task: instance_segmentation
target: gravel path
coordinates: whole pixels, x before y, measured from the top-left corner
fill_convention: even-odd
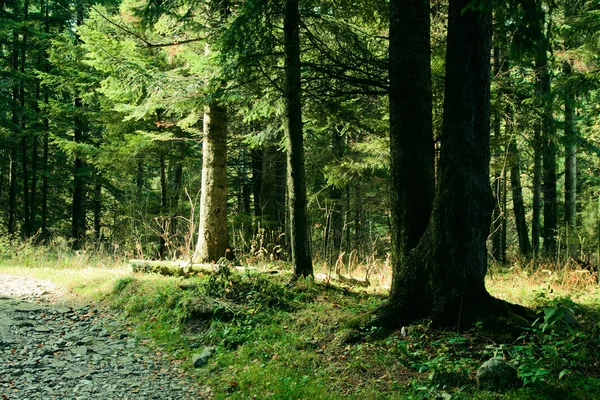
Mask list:
[[[152,350],[128,335],[117,318],[106,310],[87,306],[73,308],[57,302],[62,290],[49,282],[26,277],[0,274],[0,400],[101,399],[199,399],[209,397],[200,385],[187,376],[163,355]]]

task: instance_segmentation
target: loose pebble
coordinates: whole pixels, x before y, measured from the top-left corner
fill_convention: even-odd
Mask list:
[[[172,365],[169,360],[144,346],[140,341],[126,333],[118,317],[107,310],[86,306],[73,308],[59,301],[61,289],[48,282],[27,277],[0,274],[0,399],[21,400],[74,399],[82,400],[95,399],[199,399],[206,398],[201,387],[194,380]]]

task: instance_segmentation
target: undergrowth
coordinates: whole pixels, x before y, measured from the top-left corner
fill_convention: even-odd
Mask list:
[[[302,280],[289,287],[289,276],[237,273],[224,268],[213,274],[198,274],[185,279],[148,274],[132,274],[127,268],[113,268],[110,259],[95,263],[95,255],[88,254],[84,263],[77,263],[83,256],[54,249],[54,253],[43,261],[44,253],[30,252],[28,262],[15,267],[25,259],[23,253],[15,259],[0,252],[5,261],[2,270],[20,273],[24,271],[40,277],[61,280],[81,297],[103,302],[119,312],[130,330],[169,354],[174,365],[182,366],[196,376],[207,398],[224,399],[265,398],[284,399],[473,399],[528,399],[551,398],[595,399],[600,391],[600,289],[595,278],[564,266],[515,264],[510,267],[492,266],[486,285],[494,296],[525,305],[537,311],[537,320],[521,332],[504,333],[481,324],[466,332],[433,330],[425,320],[384,336],[376,329],[366,333],[357,343],[349,344],[343,340],[343,333],[352,318],[375,308],[385,297],[385,293]],[[502,357],[517,369],[521,385],[503,393],[493,393],[476,389],[475,372],[490,357]],[[190,360],[206,346],[216,347],[216,353],[203,368],[193,368]],[[62,264],[69,256],[74,263],[72,269]]]

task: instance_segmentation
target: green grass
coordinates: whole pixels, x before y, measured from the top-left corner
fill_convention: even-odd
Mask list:
[[[490,292],[499,297],[533,307],[540,306],[539,320],[520,336],[501,335],[479,326],[467,332],[433,330],[424,322],[406,327],[406,336],[397,331],[383,336],[377,329],[366,333],[358,343],[341,345],[340,338],[353,319],[377,306],[384,298],[384,294],[303,281],[292,287],[286,287],[286,277],[232,274],[224,270],[218,274],[197,276],[187,279],[135,274],[120,262],[100,256],[51,252],[30,252],[26,262],[20,257],[5,257],[0,271],[53,280],[67,288],[75,300],[82,302],[101,302],[119,311],[130,330],[173,358],[173,363],[180,365],[196,376],[205,393],[216,399],[270,398],[277,399],[427,399],[431,398],[482,399],[596,398],[600,390],[600,289],[595,280],[571,269],[535,267],[493,268],[487,282]],[[501,395],[477,390],[474,380],[475,370],[493,355],[505,357],[516,364],[524,386]],[[214,346],[217,351],[205,367],[194,369],[190,364],[192,354],[201,352],[205,346]],[[581,326],[575,327],[565,324],[563,314],[575,315]]]

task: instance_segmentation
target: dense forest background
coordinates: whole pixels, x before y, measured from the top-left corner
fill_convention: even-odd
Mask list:
[[[390,198],[389,10],[386,1],[298,1],[299,20],[290,22],[288,1],[124,1],[0,0],[0,230],[5,237],[48,243],[67,240],[74,249],[100,249],[134,258],[219,260],[234,253],[239,261],[285,261],[292,257],[290,240],[307,241],[305,253],[321,264],[383,268],[391,253]],[[600,1],[493,1],[490,172],[495,204],[489,240],[490,257],[500,263],[516,257],[600,263]],[[446,62],[447,1],[430,2],[431,90],[436,160],[440,147]],[[297,183],[286,184],[289,166],[296,169]],[[303,97],[291,95],[294,81]],[[297,235],[298,226],[306,227],[306,238]],[[296,22],[296,44],[289,25]]]

